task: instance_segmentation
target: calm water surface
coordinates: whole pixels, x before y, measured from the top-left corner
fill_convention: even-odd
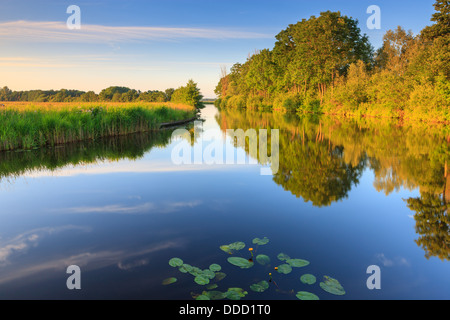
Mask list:
[[[366,120],[357,122],[310,118],[235,110],[221,111],[208,105],[202,112],[204,133],[209,129],[221,130],[224,138],[226,129],[280,129],[280,160],[278,172],[271,176],[260,175],[261,164],[231,165],[175,165],[171,158],[173,148],[180,145],[182,138],[171,139],[172,131],[66,146],[53,149],[0,153],[0,299],[190,299],[208,289],[196,283],[193,276],[169,265],[170,258],[179,257],[186,264],[206,269],[213,263],[219,264],[226,276],[214,290],[224,292],[231,288],[241,288],[248,292],[244,299],[296,300],[295,292],[309,291],[324,299],[450,299],[450,222],[445,208],[450,195],[447,177],[448,143],[440,128],[414,128]],[[254,248],[254,255],[264,254],[270,257],[270,264],[263,266],[256,263],[251,269],[241,269],[227,262],[230,256],[219,247],[237,241],[245,242],[246,247],[232,255],[250,259],[249,247]],[[273,268],[284,263],[276,258],[279,253],[310,261],[308,266],[294,269],[288,274],[280,274]],[[347,292],[344,296],[336,296],[321,290],[319,283],[325,275],[337,279]],[[81,290],[68,291],[66,267],[77,264],[81,269]],[[381,290],[369,290],[366,285],[369,265],[378,265],[381,270]],[[269,273],[273,274],[274,283],[263,294],[250,290],[250,285],[269,278]],[[302,284],[300,276],[307,273],[315,275],[319,281],[312,285]],[[235,143],[236,152],[244,152],[267,165],[247,148]],[[270,239],[267,245],[256,245],[251,242],[256,237]],[[170,285],[162,285],[163,280],[175,276],[178,281]],[[192,146],[201,142],[201,133],[194,137]]]

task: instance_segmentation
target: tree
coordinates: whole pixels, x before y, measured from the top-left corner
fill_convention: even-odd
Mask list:
[[[423,29],[421,35],[427,40],[433,40],[440,37],[447,36],[450,34],[450,0],[437,0],[434,5],[436,12],[430,20],[436,23],[431,26],[429,26]]]
[[[248,72],[246,73],[245,80],[247,86],[252,89],[253,92],[266,97],[271,93],[275,91],[275,85],[279,72],[277,66],[274,62],[272,58],[272,53],[269,49],[265,49],[259,52],[258,52],[251,57],[248,62],[249,66]]]
[[[6,86],[5,86],[1,89],[0,90],[0,101],[10,101],[11,97],[11,95],[12,91]]]
[[[92,91],[88,91],[80,96],[80,100],[84,102],[93,102],[98,101],[98,96]]]
[[[114,86],[112,86],[102,90],[99,94],[99,99],[102,101],[112,101],[115,94],[117,93],[115,99],[119,99],[118,101],[120,101],[120,99],[119,95],[121,96],[122,94],[127,92],[131,90],[130,88],[124,87]]]
[[[133,89],[134,90],[130,90],[124,93],[122,93],[120,101],[125,102],[132,102],[137,99],[139,95],[137,91]]]
[[[200,90],[195,82],[191,78],[186,85],[179,88],[174,91],[171,101],[186,104],[193,106],[197,108],[201,108],[203,106],[201,102],[203,97],[200,92]]]
[[[408,51],[415,41],[412,31],[406,31],[402,28],[399,25],[396,30],[388,30],[383,37],[383,45],[377,52],[375,60],[376,66],[381,69],[387,69],[390,71],[400,74],[404,72],[409,62],[408,57]]]
[[[371,63],[373,50],[366,35],[362,35],[358,25],[358,21],[343,15],[339,12],[326,11],[321,13],[319,17],[312,16],[309,20],[304,19],[296,24],[290,26],[278,35],[274,50],[282,66],[288,66],[284,84],[293,85],[297,87],[304,87],[305,92],[311,88],[316,90],[322,99],[329,85],[333,86],[335,78],[339,75],[345,74],[350,64],[355,63],[360,60],[366,63]]]
[[[52,97],[52,102],[65,102],[69,97],[69,96],[66,89],[61,89],[57,94]]]
[[[166,100],[166,101],[170,101],[175,90],[174,88],[169,88],[165,90]]]

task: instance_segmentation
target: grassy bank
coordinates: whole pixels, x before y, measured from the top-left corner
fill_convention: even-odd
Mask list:
[[[184,120],[194,117],[196,113],[195,108],[181,104],[163,103],[140,103],[5,103],[0,108],[0,151],[22,149],[30,149],[85,140],[93,140],[103,137],[108,137],[124,135],[132,133],[158,130],[161,123]]]

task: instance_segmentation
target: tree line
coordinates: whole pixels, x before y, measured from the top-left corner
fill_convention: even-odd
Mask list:
[[[367,36],[362,34],[357,21],[338,12],[328,11],[290,25],[276,36],[275,48],[257,51],[249,56],[245,63],[237,63],[232,66],[230,71],[222,70],[222,76],[215,90],[219,98],[216,102],[217,107],[288,110],[349,115],[367,115],[411,118],[421,120],[450,120],[447,110],[450,105],[450,0],[437,0],[434,6],[436,11],[431,20],[435,23],[426,27],[417,35],[400,27],[387,31],[383,38],[383,45],[377,51],[372,47]]]
[[[101,90],[98,95],[93,91],[84,91],[63,89],[59,90],[40,90],[18,91],[12,91],[6,86],[0,89],[0,101],[18,101],[41,102],[140,102],[173,102],[191,105],[197,107],[201,107],[201,101],[203,97],[197,85],[193,80],[189,80],[187,84],[176,89],[170,88],[163,91],[156,90],[142,91],[119,86],[112,86]]]

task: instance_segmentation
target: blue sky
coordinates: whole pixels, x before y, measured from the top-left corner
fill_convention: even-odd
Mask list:
[[[234,62],[245,62],[249,54],[258,49],[273,48],[275,35],[290,24],[327,10],[337,11],[357,19],[362,32],[367,34],[375,48],[379,48],[384,32],[399,26],[417,33],[425,26],[430,24],[434,0],[318,0],[314,1],[298,0],[280,0],[276,1],[260,0],[223,1],[211,0],[166,0],[160,1],[124,0],[47,0],[39,1],[27,0],[0,0],[0,86],[6,85],[15,90],[44,89],[59,89],[63,88],[98,91],[112,85],[126,86],[144,91],[149,90],[162,90],[183,85],[191,78],[195,80],[206,97],[214,97],[213,91],[220,77],[220,66],[231,67]],[[70,15],[65,11],[69,5],[78,5],[81,10],[81,30],[68,30],[65,23]],[[370,15],[366,12],[369,5],[378,5],[381,10],[381,30],[369,30],[365,24]]]

